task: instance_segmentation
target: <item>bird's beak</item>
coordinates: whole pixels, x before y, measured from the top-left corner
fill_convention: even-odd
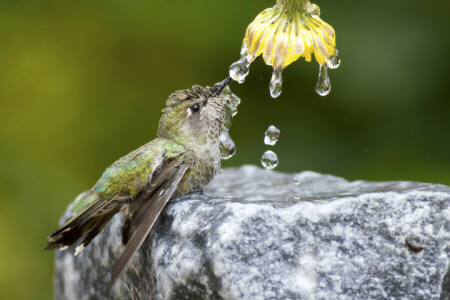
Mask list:
[[[210,98],[212,98],[216,96],[220,95],[220,93],[234,80],[230,77],[227,78],[220,82],[215,84],[215,86],[217,89],[211,96]]]

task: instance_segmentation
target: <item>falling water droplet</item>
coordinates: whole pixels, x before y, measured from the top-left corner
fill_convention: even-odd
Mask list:
[[[228,103],[224,104],[224,109],[225,113],[224,120],[223,128],[227,130],[231,127],[233,117],[237,112],[237,108],[229,105]]]
[[[301,184],[300,175],[299,177],[298,175],[294,177],[293,180],[294,184],[297,185],[297,186]]]
[[[327,64],[328,68],[332,69],[336,69],[340,66],[341,60],[339,56],[339,53],[337,49],[335,49],[335,54],[331,57],[330,58],[327,62]]]
[[[233,117],[237,114],[237,108],[241,101],[240,98],[235,95],[228,86],[221,92],[225,100],[224,108],[225,114],[224,118],[224,122],[221,133],[219,138],[220,146],[220,154],[222,159],[228,159],[235,155],[236,151],[235,145],[229,134],[229,129],[231,126]]]
[[[280,135],[280,130],[274,126],[272,125],[270,125],[266,131],[265,133],[264,142],[267,145],[275,145]]]
[[[270,94],[272,98],[276,98],[281,94],[282,90],[282,73],[283,69],[279,68],[275,69],[274,69],[270,83],[269,87],[270,89]]]
[[[278,158],[276,154],[272,151],[268,150],[263,155],[261,160],[262,166],[266,169],[274,169],[278,164]]]
[[[229,135],[228,131],[222,131],[220,135],[219,142],[220,140],[220,154],[222,159],[226,160],[230,158],[236,153],[236,149],[235,145],[233,141]]]
[[[330,80],[328,74],[328,68],[326,64],[322,65],[320,65],[318,80],[316,87],[316,92],[321,96],[325,96],[329,94],[331,89],[331,85]]]

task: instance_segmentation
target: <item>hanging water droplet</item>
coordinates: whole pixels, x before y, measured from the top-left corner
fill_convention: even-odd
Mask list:
[[[334,54],[327,62],[327,64],[328,68],[332,69],[336,69],[340,66],[341,60],[339,56],[339,53],[337,49],[335,49],[335,53]]]
[[[278,68],[273,71],[269,87],[270,89],[270,94],[272,98],[276,98],[281,94],[282,90],[282,73],[283,69],[279,68]]]
[[[219,142],[220,140],[220,154],[222,159],[226,160],[230,158],[235,155],[236,149],[235,144],[229,135],[228,131],[222,131],[220,135]]]
[[[266,131],[265,133],[264,142],[267,145],[275,145],[280,135],[280,130],[274,126],[272,125],[270,125]]]
[[[300,175],[299,177],[298,175],[294,177],[293,180],[294,184],[297,185],[297,186],[301,184]]]
[[[246,55],[247,62],[248,60],[250,63],[254,61],[256,58],[256,53],[254,52],[247,54],[245,53],[240,55]],[[248,49],[245,50],[248,52]]]
[[[249,64],[246,58],[242,58],[231,65],[229,70],[229,74],[232,79],[240,83],[244,83],[245,78],[249,73]]]
[[[248,54],[249,49],[248,48],[244,42],[241,47],[240,53],[241,57],[241,58],[247,56]]]
[[[268,150],[263,155],[261,160],[262,166],[266,169],[274,169],[278,164],[278,158],[276,154],[272,151]]]
[[[331,85],[330,80],[328,74],[328,68],[326,64],[322,65],[320,65],[318,80],[316,87],[316,92],[321,96],[325,96],[329,94],[331,89]]]

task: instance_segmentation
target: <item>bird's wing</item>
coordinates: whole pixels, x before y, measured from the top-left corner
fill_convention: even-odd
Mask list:
[[[171,165],[178,166],[184,160],[183,149],[163,139],[156,139],[116,161],[113,165],[106,170],[93,189],[82,194],[72,208],[74,215],[64,224],[49,236],[48,244],[46,249],[66,248],[81,238],[84,238],[80,245],[80,249],[88,245],[93,238],[101,231],[115,214],[119,212],[128,199],[134,199],[145,192],[150,196],[152,192],[161,185],[162,178],[172,176],[169,171],[176,172],[170,168],[163,168]]]
[[[124,270],[151,230],[163,209],[174,194],[181,180],[189,167],[184,163],[177,165],[172,163],[168,165],[163,164],[159,172],[154,175],[152,180],[148,185],[135,200],[135,204],[130,205],[134,213],[132,216],[132,228],[135,228],[123,252],[113,267],[111,275],[111,287]]]
[[[164,139],[157,138],[139,148],[116,161],[104,171],[102,175],[92,189],[80,195],[76,202],[72,208],[72,212],[76,215],[83,211],[83,210],[99,199],[106,202],[113,200],[118,201],[133,198],[139,194],[142,188],[146,186],[147,182],[152,180],[153,173],[164,163],[165,159],[179,157],[185,151],[183,147],[179,145]]]

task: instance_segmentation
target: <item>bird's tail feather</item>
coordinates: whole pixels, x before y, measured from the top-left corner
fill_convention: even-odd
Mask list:
[[[98,197],[89,204],[84,207],[79,213],[77,213],[58,229],[49,236],[48,241],[47,250],[56,249],[64,249],[73,244],[81,238],[85,237],[78,248],[77,247],[78,252],[90,243],[95,236],[104,228],[109,221],[120,209],[119,205],[114,201],[106,201]]]

